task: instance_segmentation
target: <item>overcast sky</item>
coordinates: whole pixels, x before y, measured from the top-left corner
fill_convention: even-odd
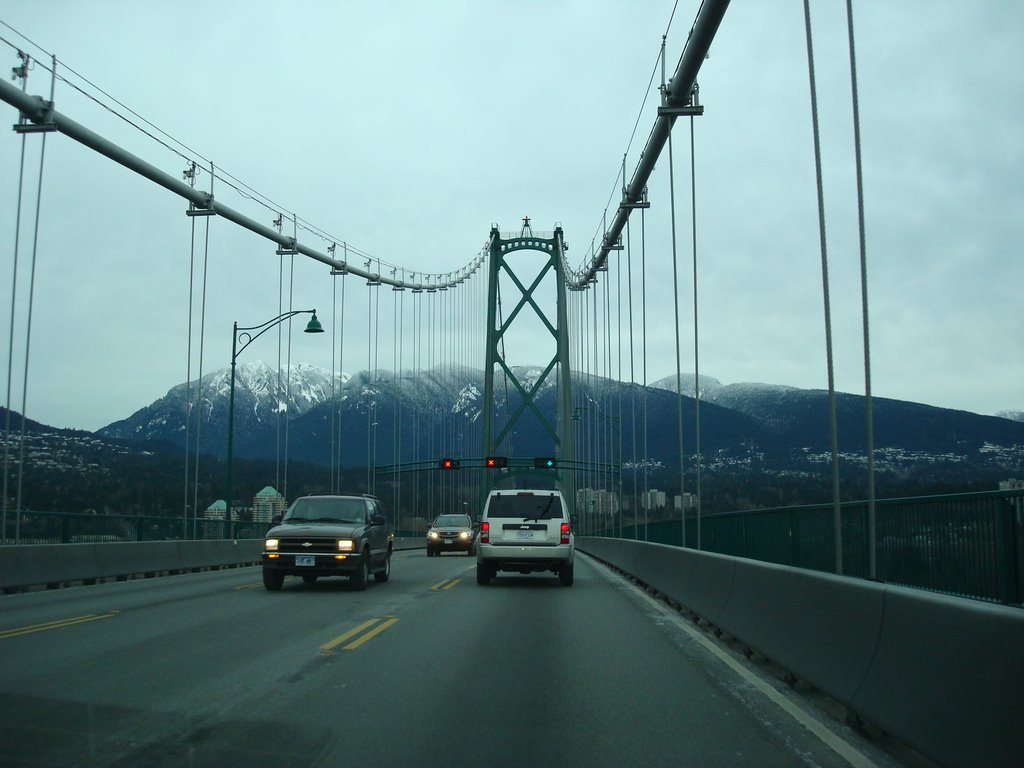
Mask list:
[[[610,197],[673,9],[672,1],[480,2],[147,2],[39,0],[4,4],[0,19],[164,131],[279,205],[356,248],[411,271],[454,272],[478,255],[493,221],[512,231],[527,213],[540,231],[563,225],[573,265],[583,260]],[[1016,0],[888,2],[855,2],[871,309],[874,394],[987,414],[1024,407],[1024,5]],[[802,2],[733,2],[698,79],[706,114],[696,122],[696,144],[701,372],[727,383],[753,381],[817,388],[827,387],[812,134]],[[152,402],[186,379],[191,225],[182,199],[57,133],[47,139],[26,411],[30,417],[55,426],[97,429]],[[812,7],[823,152],[837,389],[857,393],[864,389],[853,141],[844,3],[813,2]],[[278,313],[279,262],[272,244],[219,218],[210,222],[203,371],[229,364],[232,321],[252,326]],[[674,374],[668,164],[664,156],[651,180],[647,229],[649,381]],[[186,165],[181,158],[58,81],[56,109],[177,177]],[[0,317],[6,374],[20,137],[0,130]],[[20,411],[39,135],[28,140],[25,203],[16,307],[12,406]],[[685,371],[693,371],[687,123],[678,123],[675,141]],[[337,285],[323,264],[296,258],[293,307],[317,307],[327,324]],[[366,368],[366,286],[350,278],[347,372]],[[672,71],[699,3],[681,0],[666,43]],[[332,345],[296,333],[291,359],[332,367]],[[217,199],[270,226],[274,213],[221,185]],[[381,293],[381,367],[391,368],[393,292]],[[654,96],[644,110],[626,163],[630,174],[656,115]],[[276,342],[260,340],[244,359],[276,362]],[[29,75],[28,92],[49,95],[49,73],[37,66]],[[5,78],[17,61],[13,47],[1,44],[0,63]],[[0,38],[46,57],[4,26]],[[195,310],[192,373],[198,373],[199,315]],[[7,126],[17,121],[15,108],[0,102]]]

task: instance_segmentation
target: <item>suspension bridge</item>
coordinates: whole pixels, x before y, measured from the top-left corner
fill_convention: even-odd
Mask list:
[[[595,234],[536,229],[529,215],[511,229],[481,225],[482,247],[454,271],[386,262],[286,210],[108,96],[103,104],[185,163],[171,173],[61,111],[57,86],[104,95],[65,64],[17,49],[13,81],[0,83],[0,99],[16,111],[21,147],[15,227],[4,451],[3,528],[22,514],[20,481],[29,462],[25,436],[29,382],[28,363],[40,227],[45,227],[46,142],[69,139],[185,201],[181,235],[190,252],[182,520],[195,537],[204,403],[206,283],[211,230],[225,222],[269,242],[278,260],[277,315],[261,324],[235,323],[232,338],[225,527],[206,567],[250,564],[254,544],[231,525],[235,361],[260,335],[277,331],[277,401],[290,402],[295,317],[331,338],[332,373],[330,424],[320,436],[328,490],[378,494],[400,519],[472,510],[493,486],[558,486],[574,506],[579,548],[591,556],[578,578],[586,597],[575,601],[520,580],[520,594],[468,594],[462,562],[444,557],[435,569],[414,546],[396,553],[395,582],[354,598],[322,583],[307,590],[314,601],[275,602],[273,622],[245,567],[190,573],[152,583],[131,581],[100,593],[48,591],[12,595],[0,632],[4,696],[16,704],[0,726],[3,744],[33,764],[181,764],[187,755],[203,764],[330,764],[343,758],[384,764],[437,763],[461,755],[511,764],[677,763],[792,765],[797,758],[819,765],[1010,764],[1024,747],[1015,724],[1024,672],[1014,651],[1021,643],[1020,494],[927,502],[953,516],[969,504],[992,536],[993,574],[977,589],[917,584],[983,599],[984,603],[891,585],[898,567],[878,546],[878,525],[906,513],[875,500],[868,269],[852,8],[848,19],[864,360],[867,497],[854,510],[841,497],[828,254],[810,7],[804,3],[816,190],[824,344],[832,493],[810,522],[785,509],[776,554],[766,555],[769,528],[750,521],[751,552],[724,543],[735,521],[706,521],[702,506],[703,479],[697,130],[705,109],[697,79],[729,5],[727,0],[704,0],[673,68],[664,36],[653,73],[657,102],[640,111],[651,122],[647,141],[625,153]],[[648,336],[653,325],[671,328],[674,363],[674,445],[666,465],[681,499],[677,520],[647,520],[655,460],[649,442]],[[343,447],[352,426],[340,402],[340,373],[352,364],[353,337],[365,331],[365,377],[366,488],[347,489]],[[186,567],[83,566],[43,548],[37,554],[72,570],[33,583],[83,582],[147,571],[179,573]],[[296,265],[324,267],[332,304],[309,309],[294,290]],[[785,684],[824,693],[845,712],[846,724],[823,725]],[[277,407],[275,486],[288,489],[290,419]],[[0,564],[0,586],[19,587],[16,573],[37,572],[28,544]],[[20,403],[14,376],[15,308],[28,292]],[[425,420],[414,404],[429,377],[446,396],[434,419]],[[670,248],[649,252],[649,211],[666,209]],[[647,302],[654,281],[671,283],[671,307]],[[232,195],[254,202],[268,214],[260,219],[226,202]],[[332,702],[346,727],[316,721],[324,702]],[[49,72],[48,93],[30,93],[29,72]],[[111,660],[136,655],[144,659],[121,679]],[[38,151],[37,188],[25,183],[29,149]],[[168,554],[141,542],[127,560]],[[345,309],[356,289],[366,291],[365,311]],[[386,452],[378,446],[378,428],[390,431]],[[634,595],[616,572],[646,588]],[[886,733],[865,741],[866,722]],[[655,173],[668,195],[650,194]],[[939,631],[950,640],[923,647]]]

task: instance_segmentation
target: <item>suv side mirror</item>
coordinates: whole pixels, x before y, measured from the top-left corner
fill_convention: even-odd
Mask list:
[[[372,526],[385,525],[386,523],[386,519],[383,515],[375,514],[370,516],[370,523]]]
[[[274,525],[279,525],[282,521],[282,513],[275,513],[271,519],[271,523]]]

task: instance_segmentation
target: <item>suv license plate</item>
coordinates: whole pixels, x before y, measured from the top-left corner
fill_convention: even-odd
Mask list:
[[[451,539],[444,539],[443,542],[444,544],[449,545],[453,543],[453,540]]]
[[[295,558],[295,566],[315,566],[315,556],[311,555],[296,555]]]
[[[520,540],[532,540],[534,537],[534,532],[531,530],[521,530],[517,532],[516,538]]]

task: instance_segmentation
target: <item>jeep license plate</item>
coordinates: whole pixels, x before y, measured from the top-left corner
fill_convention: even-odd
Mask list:
[[[315,566],[315,556],[311,555],[295,555],[295,566]]]
[[[521,530],[517,532],[516,538],[520,540],[532,540],[534,537],[534,532],[531,530]]]

